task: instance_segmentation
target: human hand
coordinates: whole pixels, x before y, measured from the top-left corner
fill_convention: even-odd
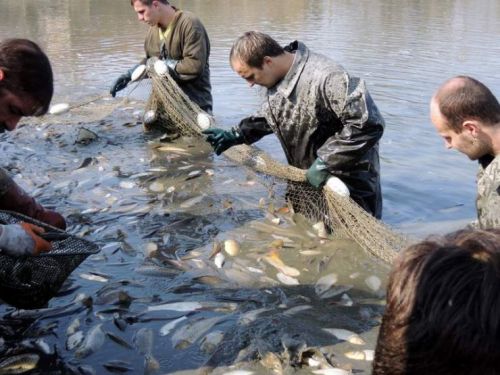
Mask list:
[[[1,225],[0,242],[0,249],[4,252],[10,255],[15,256],[38,255],[42,252],[48,252],[51,248],[51,244],[47,241],[40,237],[40,234],[45,233],[44,229],[32,224],[24,222],[21,222],[17,224]]]
[[[231,147],[235,145],[243,143],[243,137],[237,130],[233,128],[228,131],[218,128],[210,128],[202,131],[203,134],[207,135],[206,139],[212,146],[216,154],[219,155],[226,150]]]
[[[306,174],[307,181],[314,187],[318,188],[325,183],[327,179],[331,176],[327,169],[327,165],[318,157],[307,171]]]

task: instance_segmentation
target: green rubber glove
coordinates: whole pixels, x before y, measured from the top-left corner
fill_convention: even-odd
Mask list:
[[[306,177],[309,183],[313,186],[317,188],[321,187],[331,175],[330,174],[327,169],[327,165],[318,157],[311,166],[306,173]]]
[[[219,155],[226,150],[231,147],[235,145],[241,144],[245,141],[243,137],[234,127],[228,131],[218,128],[210,128],[201,132],[207,136],[206,140],[212,145],[212,146],[216,154]]]

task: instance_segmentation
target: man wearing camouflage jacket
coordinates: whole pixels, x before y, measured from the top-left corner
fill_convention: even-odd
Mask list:
[[[447,148],[453,148],[465,154],[472,160],[478,160],[480,165],[477,182],[478,188],[478,193],[476,202],[479,226],[482,229],[500,227],[500,105],[497,99],[485,85],[471,77],[463,76],[457,76],[447,81],[441,86],[433,97],[430,104],[431,119],[438,132],[444,140]]]
[[[258,32],[247,32],[234,43],[230,56],[232,68],[252,86],[256,84],[267,88],[267,98],[258,115],[243,119],[237,128],[226,131],[219,129],[210,129],[204,132],[217,154],[236,144],[252,144],[268,134],[276,133],[290,165],[307,170],[307,180],[318,189],[332,176],[339,178],[347,187],[352,198],[362,207],[377,218],[382,216],[382,199],[380,183],[378,143],[384,131],[384,121],[361,79],[352,77],[338,64],[323,55],[313,53],[302,43],[296,41],[284,48],[268,35]]]

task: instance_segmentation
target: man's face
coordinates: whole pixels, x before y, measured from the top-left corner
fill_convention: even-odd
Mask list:
[[[159,6],[157,1],[153,1],[151,6],[144,5],[141,1],[138,0],[134,2],[134,10],[138,17],[139,21],[145,22],[150,26],[154,26],[158,25],[160,18],[159,10]]]
[[[487,153],[483,143],[476,137],[474,137],[470,130],[464,127],[464,128],[459,134],[449,126],[445,118],[441,113],[438,105],[436,101],[432,99],[431,106],[431,120],[439,134],[445,140],[445,147],[449,149],[454,149],[468,156],[472,160],[476,160],[483,156]]]
[[[267,88],[271,88],[283,77],[278,77],[273,68],[272,60],[266,57],[263,64],[261,68],[251,67],[244,62],[236,57],[232,59],[231,64],[234,71],[241,77],[246,80],[250,87],[254,86],[256,84]]]
[[[22,117],[35,115],[39,110],[39,109],[34,100],[28,97],[21,97],[5,89],[0,89],[0,132],[4,132],[5,130],[10,131],[14,130]]]

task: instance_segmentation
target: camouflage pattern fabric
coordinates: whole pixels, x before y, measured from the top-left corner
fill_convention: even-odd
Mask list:
[[[478,194],[476,203],[479,223],[481,229],[493,228],[500,227],[500,155],[498,155],[485,167],[480,167],[477,180],[478,190]]]

